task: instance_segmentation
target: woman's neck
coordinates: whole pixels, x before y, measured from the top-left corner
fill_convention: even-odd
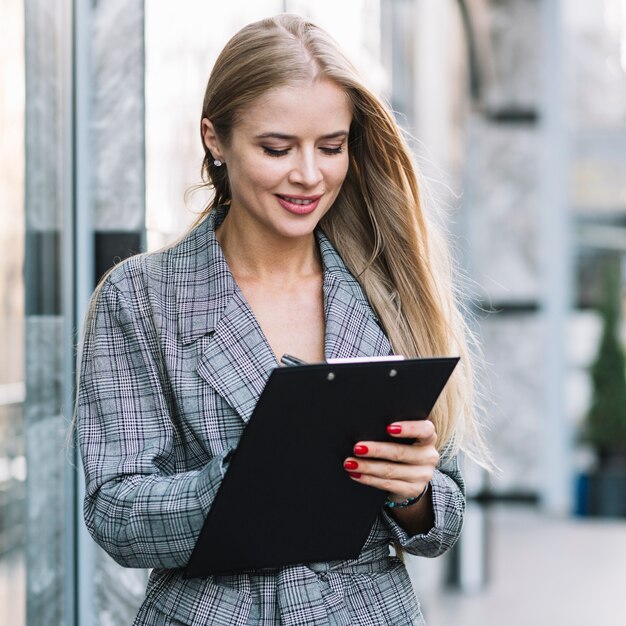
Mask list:
[[[256,231],[227,217],[215,233],[228,264],[236,279],[244,279],[250,281],[279,281],[284,284],[317,274],[321,271],[321,261],[314,233],[306,237],[292,238],[273,236],[267,234],[261,235]]]

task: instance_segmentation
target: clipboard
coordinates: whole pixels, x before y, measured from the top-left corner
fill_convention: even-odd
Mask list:
[[[397,420],[427,418],[435,402],[459,360],[455,357],[396,360],[392,357],[365,361],[353,360],[276,368],[271,374],[235,451],[184,572],[186,578],[281,567],[286,565],[358,558],[386,496],[386,492],[354,482],[343,468],[344,458],[351,456],[354,444],[360,440],[399,441],[386,433],[386,425]]]

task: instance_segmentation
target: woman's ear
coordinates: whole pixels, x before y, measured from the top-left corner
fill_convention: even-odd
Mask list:
[[[205,145],[210,151],[214,159],[215,158],[224,161],[224,155],[220,148],[220,143],[212,123],[208,118],[203,118],[201,123],[202,135]]]

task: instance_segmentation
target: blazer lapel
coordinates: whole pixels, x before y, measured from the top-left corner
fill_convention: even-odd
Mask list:
[[[217,324],[215,331],[202,337],[200,341],[201,356],[198,363],[197,373],[203,378],[240,414],[244,422],[248,422],[257,403],[260,395],[272,371],[278,364],[265,339],[259,329],[258,324],[241,293],[237,290]]]
[[[317,234],[324,270],[324,301],[326,330],[325,335],[325,358],[338,358],[384,356],[392,354],[391,346],[375,314],[366,298],[360,285],[347,269],[343,261],[330,242],[322,232],[318,230]]]
[[[185,345],[197,342],[198,348],[197,372],[247,423],[268,378],[277,363],[243,295],[238,289],[215,236],[215,230],[225,216],[225,210],[219,209],[212,212],[202,224],[185,240],[180,244],[179,263],[174,279],[177,283],[177,308],[179,315],[179,332]]]

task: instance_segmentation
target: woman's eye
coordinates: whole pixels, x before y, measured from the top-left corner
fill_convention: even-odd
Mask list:
[[[279,149],[266,146],[262,146],[264,153],[270,156],[275,157],[280,157],[289,154],[290,148]],[[319,147],[323,154],[330,155],[334,155],[342,153],[344,150],[344,144],[338,146],[331,146]]]
[[[322,147],[321,149],[323,153],[330,155],[334,155],[342,153],[344,150],[344,146],[342,143],[342,145],[334,147]]]
[[[290,149],[278,149],[272,148],[265,146],[263,146],[264,153],[270,156],[277,157],[283,156],[287,154],[289,150]]]

